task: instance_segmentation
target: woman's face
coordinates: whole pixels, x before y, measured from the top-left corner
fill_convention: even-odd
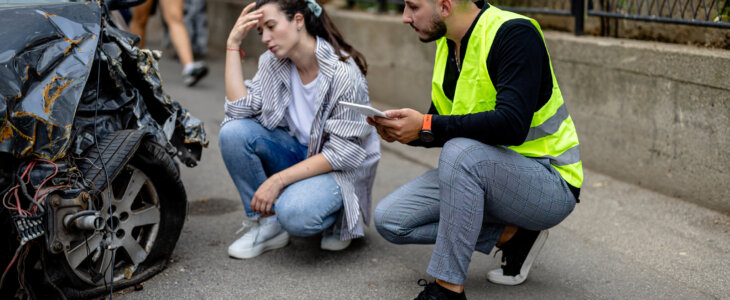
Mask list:
[[[289,57],[292,51],[299,42],[300,38],[298,27],[304,27],[303,18],[301,14],[297,14],[289,21],[276,3],[269,3],[261,6],[260,10],[264,16],[259,20],[258,27],[259,34],[261,35],[261,40],[272,53],[278,58]]]

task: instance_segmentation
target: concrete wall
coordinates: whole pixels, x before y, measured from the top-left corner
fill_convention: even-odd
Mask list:
[[[250,0],[243,1],[239,0],[207,0],[207,9],[209,32],[209,47],[215,50],[219,50],[224,51],[229,33],[246,4],[253,2]],[[246,54],[249,59],[256,59],[262,53],[266,51],[266,47],[260,42],[260,36],[254,31],[249,33],[242,43],[242,49],[244,49]]]
[[[545,34],[558,79],[577,127],[582,146],[581,154],[586,167],[631,182],[725,212],[730,212],[730,51],[699,49],[695,47],[603,38],[579,38],[564,34]]]
[[[728,213],[730,209],[730,118],[730,51],[704,49],[688,46],[594,37],[575,37],[566,33],[546,32],[545,36],[560,86],[577,127],[582,147],[582,157],[585,167],[677,197]],[[422,44],[411,28],[401,23],[400,17],[341,11],[331,9],[327,11],[349,42],[366,56],[369,64],[368,81],[372,100],[398,107],[412,107],[423,111],[428,108],[434,44]],[[263,50],[258,41],[245,41],[244,47],[250,55]],[[231,9],[234,4],[221,4],[229,7],[218,11],[237,16],[241,9]],[[222,46],[232,21],[225,26],[225,34],[218,38]],[[215,5],[209,5],[209,14],[216,11]],[[211,34],[211,41],[215,43],[216,34]]]
[[[420,42],[411,27],[401,23],[400,17],[392,16],[383,16],[372,14],[335,10],[328,12],[346,40],[365,56],[369,65],[367,78],[369,86],[371,98],[375,101],[386,103],[398,107],[410,107],[424,111],[428,109],[430,102],[430,85],[435,53],[435,44],[425,44]]]

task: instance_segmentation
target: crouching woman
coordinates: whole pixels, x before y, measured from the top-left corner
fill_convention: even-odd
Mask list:
[[[363,56],[346,43],[325,12],[314,0],[259,0],[244,8],[228,38],[225,74],[226,97],[224,122],[220,133],[219,142],[225,164],[240,194],[248,220],[243,225],[252,228],[228,247],[228,254],[235,258],[253,258],[267,250],[283,247],[288,243],[289,235],[308,236],[322,233],[321,248],[336,251],[349,247],[351,239],[364,236],[363,225],[369,222],[371,207],[371,190],[380,152],[378,137],[363,116],[342,106],[338,102],[370,104],[365,77],[367,65]],[[257,71],[253,79],[243,82],[241,41],[255,27],[269,50],[260,56]]]

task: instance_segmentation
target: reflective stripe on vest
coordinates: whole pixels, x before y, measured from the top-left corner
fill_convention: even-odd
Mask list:
[[[446,97],[443,88],[444,74],[449,52],[446,37],[437,40],[437,48],[432,81],[432,100],[440,115],[460,115],[495,110],[497,92],[487,70],[486,61],[494,38],[501,25],[507,21],[519,18],[529,20],[542,36],[542,31],[536,21],[514,13],[501,10],[494,6],[491,6],[483,12],[472,31],[463,60],[462,69],[457,82],[453,102]],[[572,120],[565,105],[550,61],[553,86],[551,98],[533,115],[527,137],[523,143],[509,148],[527,157],[540,157],[549,159],[551,164],[569,184],[575,187],[582,187],[583,174],[578,137]]]

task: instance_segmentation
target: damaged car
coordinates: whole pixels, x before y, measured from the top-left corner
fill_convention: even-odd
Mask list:
[[[89,298],[140,283],[163,269],[174,248],[186,217],[187,202],[178,162],[193,168],[200,159],[201,151],[208,143],[203,124],[163,91],[158,66],[159,52],[138,48],[139,37],[122,30],[112,19],[110,11],[138,4],[140,0],[73,1],[53,0],[0,0],[0,146],[0,262],[2,274],[0,281],[0,298]]]

